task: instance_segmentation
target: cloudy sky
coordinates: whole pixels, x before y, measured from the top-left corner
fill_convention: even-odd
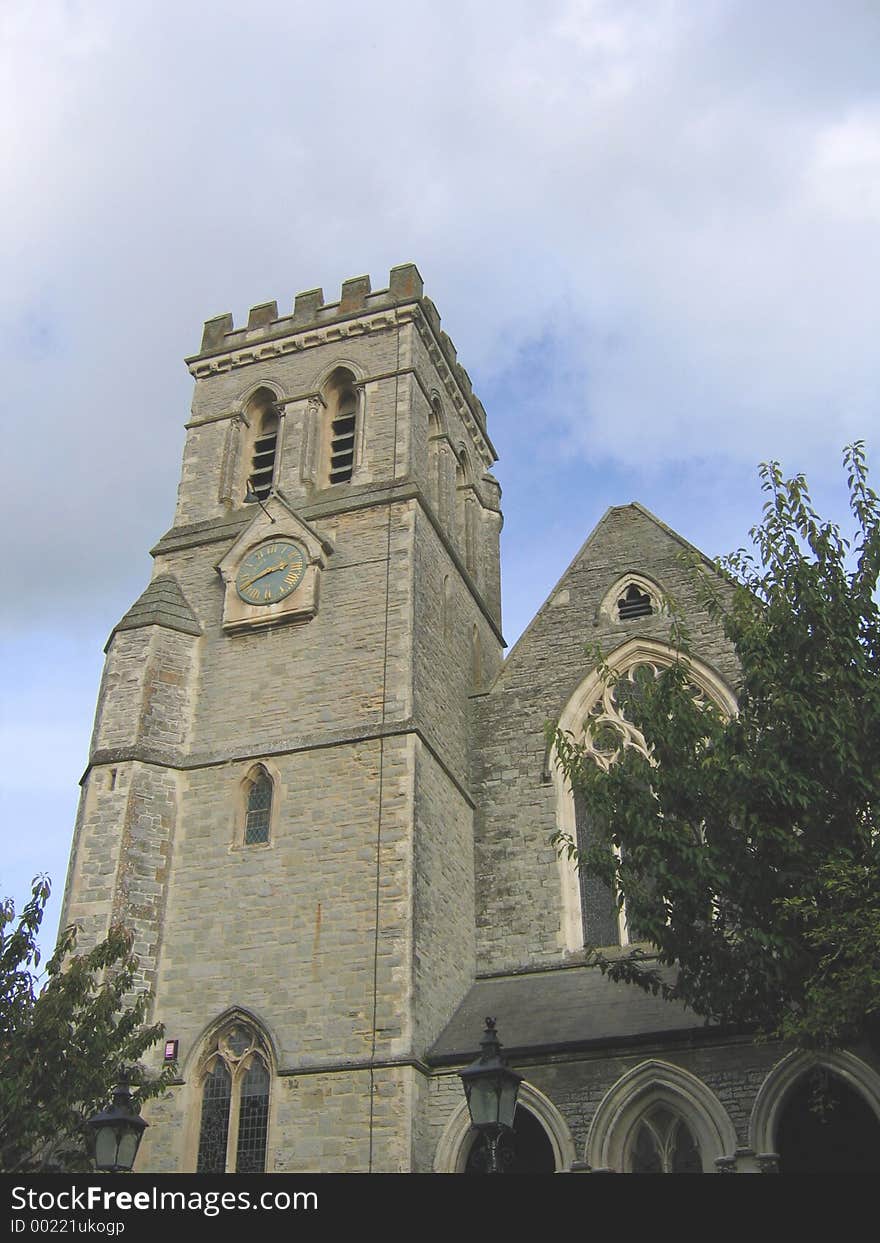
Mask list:
[[[197,349],[203,319],[272,299],[289,310],[296,291],[318,285],[334,300],[342,279],[366,272],[379,289],[393,264],[415,261],[487,409],[504,495],[504,632],[514,641],[607,505],[638,499],[712,556],[742,545],[760,510],[755,464],[772,456],[809,477],[821,510],[845,519],[840,448],[858,437],[877,453],[880,381],[880,8],[875,0],[482,0],[478,2],[229,0],[5,0],[0,9],[0,133],[4,215],[0,309],[5,434],[2,765],[3,833],[0,891],[22,897],[35,871],[53,876],[57,911],[107,633],[149,580],[148,548],[170,524],[192,385],[181,358]]]

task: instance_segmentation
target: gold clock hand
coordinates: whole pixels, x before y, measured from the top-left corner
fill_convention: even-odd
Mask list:
[[[285,561],[263,569],[250,580],[243,585],[243,588],[250,586],[261,578],[267,575],[286,568],[291,562]]]

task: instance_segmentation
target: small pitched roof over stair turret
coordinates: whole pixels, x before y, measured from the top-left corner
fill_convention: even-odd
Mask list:
[[[146,589],[111,632],[111,639],[117,631],[134,629],[154,625],[196,636],[202,634],[201,627],[173,575],[164,572],[152,580]]]

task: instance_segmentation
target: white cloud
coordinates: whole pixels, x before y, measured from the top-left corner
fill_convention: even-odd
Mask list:
[[[841,443],[878,432],[880,251],[877,245],[880,9],[858,0],[700,0],[583,0],[305,4],[302,0],[118,3],[113,0],[7,0],[0,11],[0,179],[4,202],[0,327],[4,429],[5,625],[20,638],[9,661],[21,687],[8,714],[7,752],[24,788],[7,795],[24,807],[42,768],[27,757],[57,754],[58,787],[86,748],[101,642],[148,580],[147,549],[170,523],[191,384],[179,358],[197,349],[203,318],[274,298],[289,308],[295,291],[321,282],[331,299],[343,278],[368,270],[378,286],[394,263],[416,260],[478,389],[504,395],[488,412],[507,506],[505,582],[516,630],[607,503],[641,499],[710,551],[740,542],[758,507],[740,486],[751,464],[772,455],[815,474],[819,492],[837,472]],[[59,646],[56,686],[33,691],[28,628],[82,639],[92,658]],[[49,706],[75,681],[78,699],[65,716]],[[39,847],[58,836],[61,813],[46,813]],[[35,853],[34,862],[60,876],[64,865]]]
[[[88,606],[98,584],[133,576],[130,547],[144,548],[168,525],[190,386],[178,358],[196,347],[202,318],[275,297],[287,307],[297,289],[322,281],[330,298],[344,277],[367,270],[379,284],[396,261],[416,260],[470,371],[490,381],[515,364],[523,345],[551,334],[568,357],[564,378],[556,377],[558,450],[634,470],[691,457],[756,461],[772,452],[821,470],[846,438],[876,429],[880,365],[874,339],[880,288],[880,252],[876,246],[878,99],[871,47],[878,19],[864,4],[647,3],[598,0],[549,4],[333,4],[322,7],[265,1],[247,10],[231,5],[7,5],[2,105],[11,224],[2,244],[11,278],[0,291],[0,312],[7,342],[5,394],[17,468],[4,498],[13,513],[29,510],[28,537],[41,549],[63,525],[71,546],[58,575]],[[40,505],[33,501],[33,408],[40,412]],[[32,549],[16,544],[11,554],[24,568]]]
[[[872,114],[857,112],[821,128],[816,135],[812,162],[805,169],[805,182],[818,210],[850,223],[867,222],[880,223],[880,109]]]

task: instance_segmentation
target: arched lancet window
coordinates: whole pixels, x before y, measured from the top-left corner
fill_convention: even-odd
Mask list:
[[[243,832],[243,841],[245,845],[261,844],[269,842],[273,791],[272,778],[263,766],[259,765],[249,775],[246,782],[246,797]]]
[[[872,1066],[848,1051],[800,1052],[789,1053],[768,1074],[755,1099],[749,1124],[749,1146],[764,1159],[765,1167],[783,1173],[880,1172],[880,1076]]]
[[[595,1171],[614,1171],[632,1173],[710,1173],[718,1170],[718,1163],[734,1156],[738,1140],[732,1121],[718,1098],[705,1083],[684,1068],[652,1058],[631,1069],[614,1084],[599,1103],[590,1126],[585,1155],[587,1164]]]
[[[256,496],[263,500],[270,494],[275,476],[279,429],[279,418],[274,396],[268,389],[258,389],[247,405],[248,417],[254,430],[253,445],[248,480]]]
[[[197,1161],[197,1174],[264,1173],[266,1164],[270,1090],[270,1062],[267,1046],[255,1026],[237,1015],[228,1021],[210,1042],[201,1070],[201,1104]]]
[[[352,479],[355,463],[358,405],[358,396],[353,375],[348,369],[339,367],[334,371],[327,382],[325,395],[327,404],[326,469],[326,482],[331,485],[348,482]]]
[[[565,1120],[554,1104],[536,1088],[525,1081],[521,1084],[514,1123],[516,1153],[513,1157],[517,1166],[510,1167],[505,1158],[505,1166],[509,1172],[530,1173],[549,1173],[568,1171],[576,1159],[575,1144]],[[453,1110],[439,1139],[432,1167],[436,1173],[485,1173],[485,1165],[480,1155],[481,1144],[471,1125],[467,1104],[462,1098],[457,1108]]]
[[[609,768],[623,749],[632,747],[648,755],[645,738],[634,723],[630,706],[647,678],[652,679],[676,659],[676,653],[661,642],[640,638],[627,641],[607,661],[618,677],[610,685],[594,670],[573,693],[558,722],[561,729],[583,740],[587,754],[601,767]],[[562,898],[562,918],[566,947],[575,952],[586,944],[610,946],[638,939],[638,929],[628,929],[615,895],[599,877],[574,869],[566,856],[559,857]],[[551,758],[551,774],[556,787],[557,829],[576,843],[579,851],[586,852],[596,839],[597,829],[582,798],[574,795]],[[734,696],[705,664],[693,658],[690,662],[694,697],[697,702],[712,702],[731,715],[737,711]]]

